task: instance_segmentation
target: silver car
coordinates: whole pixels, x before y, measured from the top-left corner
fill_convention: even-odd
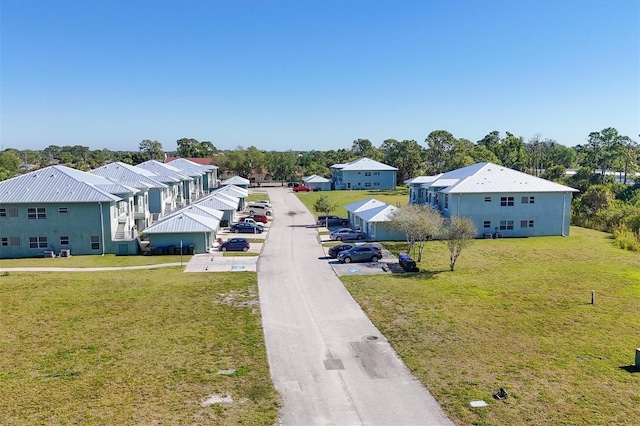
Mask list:
[[[358,230],[354,230],[350,228],[342,228],[329,234],[331,240],[343,241],[358,240],[362,240],[366,238],[366,234],[363,232]]]

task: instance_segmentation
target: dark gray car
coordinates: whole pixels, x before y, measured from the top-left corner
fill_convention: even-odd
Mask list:
[[[323,215],[318,217],[317,224],[321,226],[345,226],[349,223],[348,219],[339,217],[335,215]]]

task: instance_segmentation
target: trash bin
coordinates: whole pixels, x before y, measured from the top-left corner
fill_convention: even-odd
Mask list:
[[[188,248],[188,253],[189,255],[193,255],[195,252],[195,247],[194,245],[190,245]]]
[[[398,255],[399,259],[399,263],[400,265],[405,271],[410,272],[418,272],[419,268],[416,266],[416,262],[413,260],[411,258],[408,254],[402,253]]]

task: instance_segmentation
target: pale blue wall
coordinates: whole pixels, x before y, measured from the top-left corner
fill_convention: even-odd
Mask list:
[[[371,223],[366,223],[363,229],[367,234],[368,239],[379,241],[401,241],[405,240],[405,234],[396,230],[391,229],[388,227],[386,222],[373,222]]]
[[[210,233],[182,233],[152,234],[148,235],[149,239],[150,245],[154,247],[164,247],[172,245],[179,247],[181,240],[183,248],[187,248],[191,245],[195,246],[196,253],[206,253],[213,244],[213,235]]]
[[[377,171],[345,171],[341,169],[332,169],[332,182],[335,189],[342,190],[352,189],[357,190],[383,190],[396,188],[396,178],[397,174],[395,170]]]
[[[73,255],[102,254],[103,248],[106,253],[117,253],[122,248],[117,245],[125,243],[136,251],[137,242],[125,241],[111,242],[111,228],[117,226],[113,222],[114,211],[109,203],[102,203],[105,244],[102,240],[100,209],[100,205],[96,203],[39,203],[35,204],[6,204],[2,206],[8,210],[14,207],[18,207],[18,217],[0,217],[0,237],[9,238],[8,246],[0,246],[0,258],[40,257],[45,250],[53,250],[57,253],[62,249],[69,249]],[[31,207],[45,208],[46,214],[46,219],[28,219],[27,209]],[[29,237],[47,237],[47,248],[30,248]],[[91,236],[99,236],[100,246],[96,249],[92,249]],[[20,246],[11,246],[11,237],[19,237]],[[68,237],[69,245],[62,245],[60,241],[62,236]],[[61,213],[59,208],[66,208],[68,213]]]
[[[504,237],[518,237],[560,235],[569,235],[570,213],[572,193],[503,193],[481,194],[450,194],[447,201],[444,193],[438,195],[439,206],[444,217],[449,217],[453,215],[471,218],[478,230],[478,236],[482,237],[486,233],[502,233]],[[514,197],[514,206],[501,206],[501,197]],[[500,221],[513,221],[513,229],[500,229]],[[522,204],[522,197],[534,197],[534,203]],[[490,227],[484,228],[484,221],[490,221]],[[522,227],[521,221],[527,221],[527,227]],[[485,201],[485,197],[491,197],[491,201]],[[529,221],[533,221],[533,227],[529,226]],[[448,207],[444,206],[448,200]]]

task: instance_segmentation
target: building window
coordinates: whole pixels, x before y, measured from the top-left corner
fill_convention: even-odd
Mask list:
[[[521,203],[524,204],[533,204],[535,200],[535,199],[532,195],[531,197],[527,196],[523,196],[521,199]]]
[[[29,247],[32,248],[47,248],[48,244],[47,237],[29,237]]]
[[[18,208],[9,208],[9,217],[18,217]]]
[[[514,229],[514,225],[513,220],[506,220],[504,221],[500,221],[500,224],[499,229],[502,230],[512,230]]]
[[[380,175],[380,171],[374,171],[373,174],[374,176],[378,176]]]
[[[371,187],[371,183],[369,182],[365,182],[365,187]]]
[[[484,197],[484,202],[491,202],[492,200],[492,198],[490,197]]]
[[[514,197],[510,196],[512,197],[501,197],[501,206],[514,206]]]
[[[529,220],[529,228],[533,228],[534,226],[534,222],[533,220]]]
[[[491,228],[491,221],[484,221],[483,224],[483,228]]]
[[[445,194],[444,201],[444,208],[447,209],[448,209],[448,194]]]
[[[20,246],[20,237],[10,237],[10,245],[15,247],[16,246]]]
[[[529,204],[534,204],[535,200],[536,199],[532,196],[530,197],[529,198]]]
[[[533,228],[534,226],[534,221],[532,220],[521,220],[521,228]]]
[[[380,182],[374,182],[373,185],[376,186],[380,186]]]
[[[60,236],[60,244],[63,245],[69,245],[69,237],[67,236]]]
[[[28,208],[27,211],[28,215],[28,219],[46,219],[46,209],[42,207],[37,207],[39,208]]]
[[[365,176],[371,176],[371,172],[369,171],[370,172],[365,172]]]
[[[8,238],[4,237],[2,237],[1,240],[1,245],[5,247],[8,246]]]
[[[7,215],[7,210],[4,208],[0,208],[0,217],[6,217]]]
[[[100,237],[98,236],[91,236],[91,249],[94,250],[99,250],[100,248]]]
[[[68,208],[66,207],[59,207],[59,212],[60,214],[64,214],[68,213]]]

